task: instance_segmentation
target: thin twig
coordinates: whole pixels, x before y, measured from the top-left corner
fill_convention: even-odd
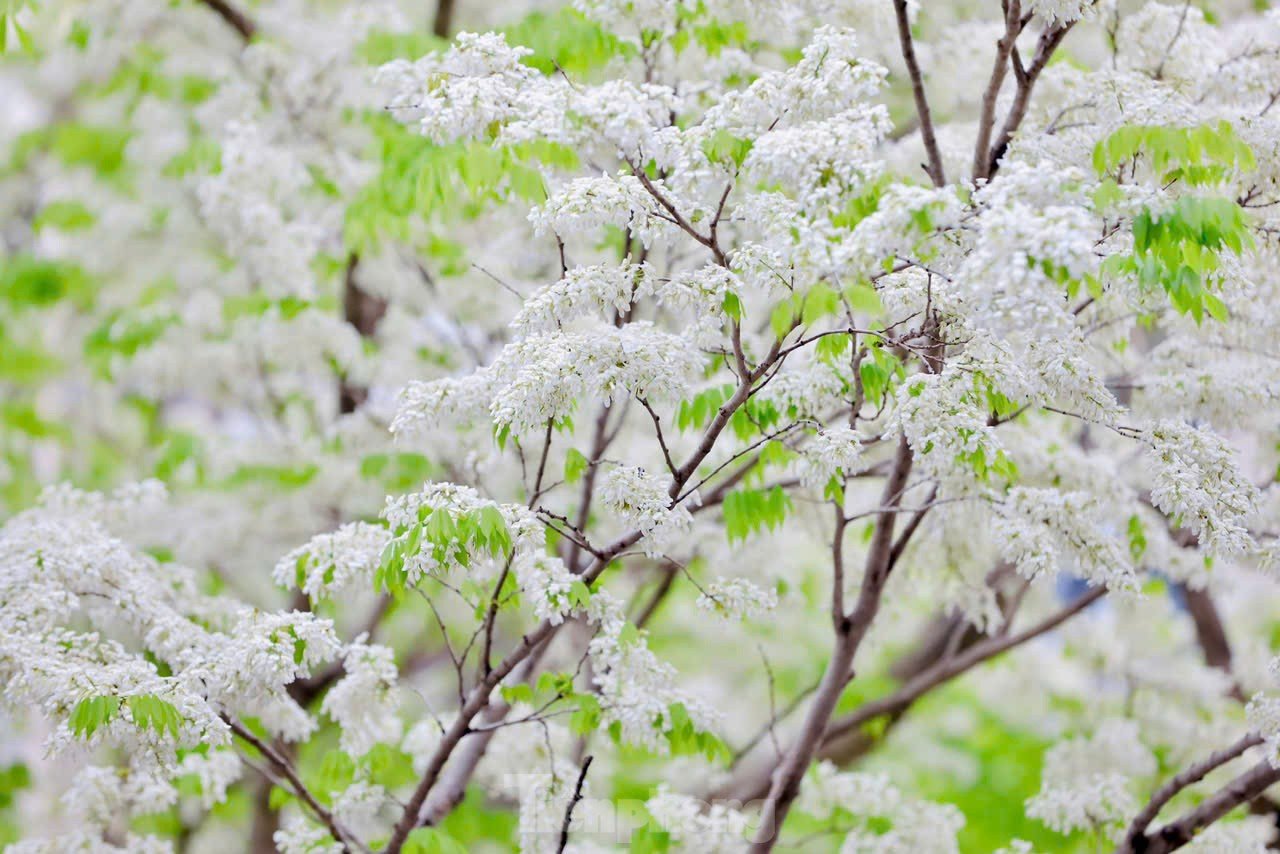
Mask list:
[[[593,755],[589,755],[584,758],[582,767],[578,777],[573,796],[566,809],[557,850],[558,854],[565,851],[568,844],[573,811],[578,803],[582,798],[582,794],[584,783],[593,759]]]

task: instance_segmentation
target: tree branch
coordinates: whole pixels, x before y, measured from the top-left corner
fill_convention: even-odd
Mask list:
[[[1222,789],[1202,802],[1197,807],[1176,820],[1147,835],[1138,837],[1128,849],[1121,847],[1117,849],[1117,854],[1130,851],[1134,854],[1166,854],[1187,844],[1200,832],[1239,806],[1256,798],[1272,785],[1280,781],[1280,770],[1271,764],[1270,759],[1264,759],[1249,770],[1236,777]]]
[[[257,26],[248,16],[225,0],[198,0],[209,8],[238,33],[245,42],[251,41],[257,32]]]
[[[582,797],[583,788],[587,774],[593,760],[593,756],[589,755],[584,758],[582,767],[576,783],[574,793],[566,809],[558,844],[557,853],[564,852],[568,844],[573,811]]]
[[[254,747],[290,784],[301,801],[325,826],[334,839],[341,845],[344,852],[349,852],[353,837],[337,821],[331,812],[320,803],[301,780],[290,762],[279,754],[269,745],[235,720],[228,718],[224,718],[234,734]]]
[[[976,182],[989,177],[990,141],[994,126],[998,97],[1007,73],[1009,58],[1021,28],[1021,0],[1004,0],[1005,30],[996,47],[996,53],[991,74],[983,96],[972,170],[972,179]]]
[[[817,749],[839,697],[850,678],[854,656],[877,614],[884,586],[888,579],[896,512],[881,512],[878,516],[865,562],[863,579],[858,599],[853,612],[839,620],[832,654],[815,697],[807,712],[801,732],[774,774],[773,781],[761,811],[759,828],[750,849],[755,854],[767,854],[776,843],[783,823],[799,791],[802,778]],[[912,454],[906,438],[901,436],[894,463],[883,489],[881,507],[889,511],[900,502],[912,465]]]
[[[1147,804],[1132,821],[1125,838],[1117,851],[1126,854],[1151,849],[1144,847],[1149,844],[1144,834],[1148,825],[1157,817],[1161,809],[1182,790],[1200,781],[1212,771],[1239,757],[1247,750],[1262,743],[1264,739],[1251,732],[1232,745],[1214,753],[1202,760],[1193,764],[1172,778],[1155,792]]]
[[[926,171],[935,186],[940,188],[946,184],[946,180],[941,156],[938,146],[930,108],[924,88],[923,78],[915,51],[913,38],[911,33],[906,0],[894,0],[894,4],[901,51],[911,82],[913,95],[922,139],[928,160]]]
[[[1000,161],[1025,117],[1036,82],[1062,41],[1074,26],[1074,21],[1044,30],[1038,40],[1037,49],[1030,66],[1016,74],[1017,84],[1014,100],[997,140],[986,157],[986,170],[985,177],[990,178],[998,171]]]

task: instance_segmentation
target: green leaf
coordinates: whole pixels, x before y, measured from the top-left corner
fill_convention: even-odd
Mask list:
[[[864,283],[856,283],[845,289],[845,297],[852,310],[870,315],[880,315],[883,311],[883,306],[877,292],[872,285]]]
[[[114,696],[96,696],[81,699],[72,710],[69,721],[73,733],[82,738],[86,738],[92,735],[101,727],[112,721],[120,709],[121,699]]]
[[[671,850],[672,842],[670,833],[647,824],[634,831],[631,837],[628,850],[633,854],[666,854]]]
[[[183,720],[176,707],[170,703],[152,694],[143,694],[129,697],[125,700],[134,724],[139,728],[145,730],[149,729],[158,733],[167,733],[175,738],[179,735]]]
[[[564,480],[570,484],[574,484],[578,482],[588,467],[589,462],[585,456],[574,448],[570,448],[567,452],[564,465]]]
[[[468,854],[466,847],[451,836],[436,828],[425,827],[416,829],[409,834],[401,851],[405,854]]]

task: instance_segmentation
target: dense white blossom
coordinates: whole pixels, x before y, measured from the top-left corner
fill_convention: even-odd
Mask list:
[[[650,554],[659,555],[689,529],[692,520],[688,508],[682,504],[673,506],[666,479],[637,467],[614,466],[602,475],[600,496],[603,504],[629,527],[638,529],[645,537],[645,547]]]
[[[1253,542],[1246,527],[1259,499],[1257,489],[1240,471],[1231,448],[1222,438],[1208,431],[1171,421],[1163,421],[1149,429],[1145,437],[1152,447],[1148,457],[1154,475],[1151,492],[1152,504],[1196,533],[1210,551],[1227,555],[1247,550]]]

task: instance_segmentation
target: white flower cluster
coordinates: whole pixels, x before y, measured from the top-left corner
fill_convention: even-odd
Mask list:
[[[746,174],[766,185],[776,184],[793,191],[798,198],[814,207],[835,199],[844,193],[859,191],[880,172],[880,166],[873,155],[891,126],[886,107],[860,105],[829,118],[772,130],[758,138],[742,167]]]
[[[824,821],[837,814],[852,813],[856,823],[846,838],[841,850],[848,852],[882,852],[886,854],[908,854],[926,851],[938,854],[954,854],[959,850],[956,837],[964,824],[964,816],[952,805],[919,800],[906,795],[882,774],[839,771],[832,763],[824,761],[814,766],[808,775],[796,803],[796,809]]]
[[[309,296],[315,293],[315,281],[310,266],[324,236],[318,221],[301,197],[312,181],[303,163],[289,149],[276,145],[258,125],[237,121],[229,124],[222,142],[222,163],[219,172],[200,181],[197,188],[201,214],[217,235],[244,265],[253,284],[271,294]]]
[[[1065,571],[1081,576],[1093,584],[1103,584],[1110,588],[1129,589],[1134,587],[1136,580],[1130,555],[1096,497],[1086,492],[1066,492],[1050,488],[1019,487],[1011,489],[997,508],[992,524],[992,532],[1003,556],[1017,565],[1020,573],[1029,578]]]
[[[530,211],[529,220],[537,235],[557,234],[562,236],[590,232],[606,225],[628,230],[647,247],[659,236],[670,231],[673,226],[659,216],[661,209],[657,200],[636,176],[623,174],[612,176],[603,174],[598,177],[577,177],[549,197],[545,204]],[[669,191],[659,178],[652,182],[655,189],[670,200]],[[688,211],[688,205],[678,200],[671,200],[679,209]]]
[[[745,840],[749,822],[747,814],[721,803],[713,803],[708,807],[696,799],[672,791],[661,785],[657,792],[645,802],[645,807],[654,822],[670,834],[673,841],[683,850],[705,852],[709,854],[737,854],[745,849]]]
[[[1151,502],[1178,524],[1185,525],[1199,536],[1204,547],[1213,553],[1224,555],[1238,554],[1252,549],[1253,541],[1246,524],[1256,510],[1259,495],[1257,489],[1238,468],[1232,448],[1222,438],[1211,432],[1167,419],[1146,430],[1145,437],[1151,448],[1147,458],[1153,474]]]
[[[344,675],[325,695],[321,710],[341,726],[341,748],[354,757],[362,756],[379,743],[394,743],[401,738],[401,725],[397,715],[398,706],[397,687],[398,673],[393,649],[380,645],[368,644],[361,637],[347,646],[343,661]]]
[[[299,813],[289,812],[284,816],[281,828],[274,833],[273,840],[280,854],[342,854],[346,846],[332,839],[325,829],[311,823]]]
[[[645,537],[644,546],[649,556],[659,556],[691,528],[692,516],[685,505],[672,506],[673,502],[668,493],[668,480],[662,476],[649,473],[643,468],[618,465],[608,468],[600,480],[599,491],[601,503],[621,520],[627,527],[638,529]]]
[[[521,432],[546,428],[547,421],[556,421],[573,413],[583,398],[611,403],[633,394],[654,401],[681,400],[700,371],[704,360],[682,336],[662,331],[650,322],[637,321],[620,327],[601,325],[575,332],[532,336],[508,345],[493,364],[465,378],[448,378],[411,385],[404,393],[391,428],[398,433],[410,433],[441,424],[473,422],[487,408],[494,423]]]
[[[533,52],[525,47],[510,47],[500,33],[477,34],[464,32],[458,35],[454,44],[442,54],[431,54],[415,62],[396,60],[379,69],[378,82],[393,91],[388,106],[401,121],[419,120],[422,134],[437,143],[486,137],[493,126],[519,116],[527,103],[522,99],[530,79],[539,76],[536,70],[521,61]]]
[[[743,578],[718,578],[705,587],[704,591],[698,598],[696,603],[699,608],[731,619],[757,619],[777,607],[778,599],[776,590],[766,590]]]
[[[1050,24],[1065,24],[1074,22],[1093,14],[1100,5],[1099,0],[1030,0],[1028,11]]]
[[[970,482],[976,478],[975,463],[980,462],[984,469],[994,466],[1003,452],[1002,444],[988,421],[989,413],[975,392],[972,374],[957,363],[951,361],[940,374],[918,374],[911,377],[899,387],[896,399],[896,410],[893,417],[907,438],[921,468],[938,478]]]
[[[602,316],[611,310],[623,315],[627,314],[637,293],[643,293],[646,282],[653,272],[645,265],[620,264],[602,264],[572,268],[555,284],[545,287],[528,297],[512,324],[513,328],[523,335],[552,332],[579,317],[597,315]]]
[[[225,717],[256,717],[269,734],[291,741],[307,737],[317,723],[287,695],[287,688],[341,649],[331,623],[312,614],[264,612],[230,600],[201,595],[189,570],[152,559],[115,538],[94,518],[126,522],[146,490],[123,490],[118,501],[64,489],[49,492],[49,505],[20,513],[0,528],[0,668],[6,705],[43,712],[54,724],[49,749],[60,753],[75,745],[111,746],[127,758],[128,766],[85,769],[80,776],[75,798],[83,820],[104,826],[119,816],[155,812],[176,800],[175,779],[195,774],[204,804],[219,801],[240,771],[234,756],[218,749],[231,740]],[[179,749],[212,748],[207,757],[179,759]]]
[[[809,121],[820,121],[835,115],[875,95],[881,87],[888,70],[861,57],[856,36],[852,30],[821,26],[814,33],[799,62],[785,70],[763,72],[746,89],[728,92],[720,102],[707,111],[705,123],[709,127],[753,138],[772,128],[788,127]]]
[[[390,534],[385,527],[364,522],[351,522],[332,532],[317,535],[304,545],[294,549],[278,561],[273,571],[273,578],[279,586],[299,589],[313,600],[331,598],[357,586],[368,587]]]
[[[671,665],[661,660],[650,650],[643,634],[627,638],[625,630],[628,625],[621,603],[606,591],[596,591],[588,604],[587,618],[600,629],[588,646],[588,653],[593,669],[595,686],[602,708],[602,726],[606,728],[615,723],[619,724],[623,740],[663,754],[669,747],[662,737],[671,722],[671,706],[682,704],[694,726],[703,731],[710,730],[717,719],[714,711],[678,687],[678,674]]]
[[[846,426],[820,429],[802,449],[800,466],[802,484],[808,488],[821,488],[834,477],[854,475],[861,470],[863,445],[857,430]]]
[[[1040,791],[1028,801],[1027,814],[1042,821],[1057,832],[1070,833],[1077,830],[1096,831],[1114,831],[1137,812],[1138,804],[1131,790],[1132,781],[1155,775],[1158,767],[1155,757],[1140,739],[1138,725],[1134,720],[1110,719],[1100,724],[1092,735],[1069,740],[1054,746],[1046,755]]]

